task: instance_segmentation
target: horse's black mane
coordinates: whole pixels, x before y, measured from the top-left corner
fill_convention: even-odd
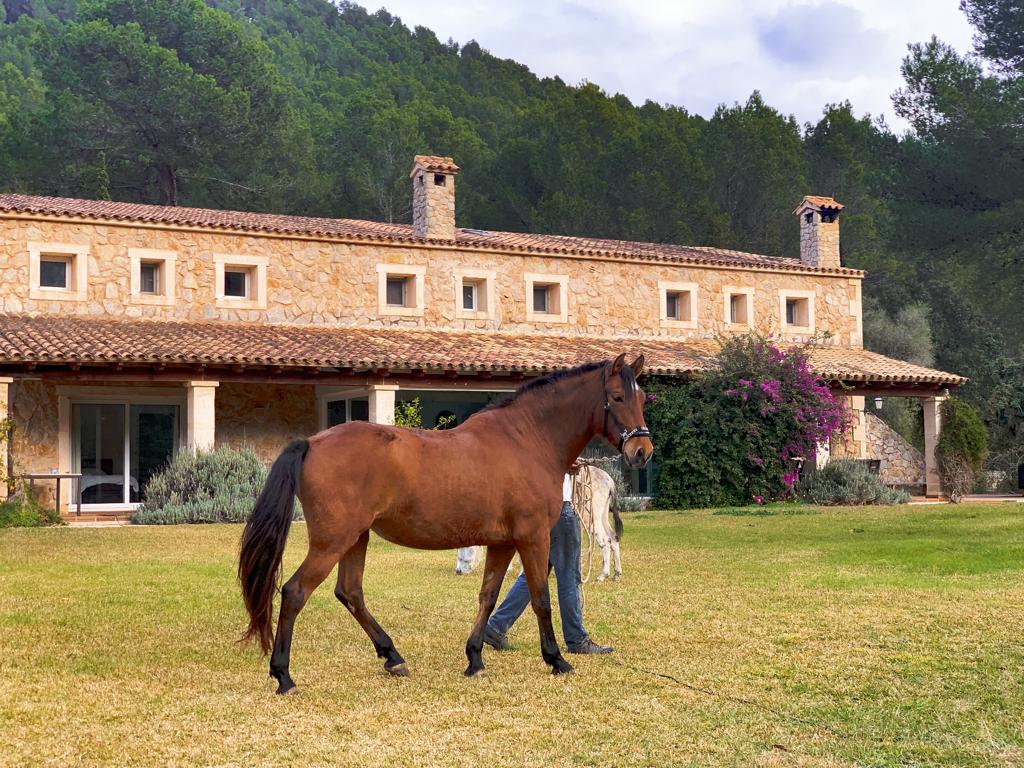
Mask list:
[[[581,375],[601,368],[606,365],[609,361],[594,361],[569,369],[556,371],[541,377],[532,379],[519,386],[516,391],[499,401],[489,404],[478,413],[507,407],[525,393],[542,388],[561,380]],[[633,380],[632,371],[628,366],[624,366],[622,372],[626,377]]]

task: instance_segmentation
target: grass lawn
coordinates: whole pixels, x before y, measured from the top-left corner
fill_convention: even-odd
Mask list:
[[[626,516],[624,581],[586,586],[585,620],[594,638],[617,646],[612,657],[571,657],[578,674],[554,679],[539,657],[536,622],[530,613],[512,631],[513,653],[485,652],[486,677],[464,680],[464,640],[474,612],[478,578],[453,576],[454,554],[408,551],[374,539],[367,559],[367,602],[411,665],[410,678],[386,677],[363,632],[333,597],[333,581],[320,587],[298,621],[291,668],[301,694],[275,698],[266,663],[254,649],[234,645],[245,621],[234,575],[239,526],[1,530],[0,544],[0,765],[339,765],[410,766],[939,765],[1024,765],[1024,505],[991,506],[653,513]],[[295,525],[286,553],[289,575],[305,552],[305,526]]]

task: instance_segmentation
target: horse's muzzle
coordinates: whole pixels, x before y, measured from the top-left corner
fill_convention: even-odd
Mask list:
[[[622,455],[627,465],[630,469],[639,469],[645,466],[650,460],[653,455],[654,449],[653,445],[650,439],[646,437],[638,437],[627,440],[622,446]]]

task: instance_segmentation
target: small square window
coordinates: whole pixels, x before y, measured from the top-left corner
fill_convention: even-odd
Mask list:
[[[666,319],[678,321],[687,321],[691,319],[690,296],[690,291],[666,291]]]
[[[162,262],[140,262],[139,292],[143,294],[156,295],[161,293],[161,281],[160,277]]]
[[[69,269],[70,263],[69,259],[56,257],[41,256],[39,266],[39,287],[44,288],[66,290],[70,289],[69,280]]]
[[[407,290],[408,278],[404,276],[388,276],[386,284],[386,302],[388,306],[397,307],[403,307],[407,306],[408,291]]]
[[[235,268],[225,267],[224,272],[224,294],[225,298],[249,298],[250,286],[250,275],[249,270],[244,270]]]
[[[552,285],[541,285],[535,284],[533,287],[533,312],[546,314],[551,312],[551,301]]]
[[[751,325],[751,295],[744,293],[730,293],[728,307],[728,322],[735,326],[747,326]]]
[[[786,324],[791,326],[804,325],[804,323],[799,322],[798,318],[800,306],[803,302],[796,299],[787,299],[786,304]]]
[[[813,291],[780,290],[780,323],[784,332],[809,333],[814,333],[814,295]]]
[[[747,296],[744,294],[731,294],[729,300],[729,322],[735,324],[748,324],[747,303]]]
[[[462,305],[464,310],[471,311],[477,311],[479,303],[478,294],[478,284],[473,282],[464,282],[462,288]]]

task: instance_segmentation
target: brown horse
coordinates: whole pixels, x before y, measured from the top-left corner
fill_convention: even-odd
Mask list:
[[[550,532],[560,513],[562,477],[592,437],[600,434],[620,450],[630,467],[644,466],[654,451],[643,417],[644,394],[635,381],[645,365],[642,354],[629,366],[622,355],[613,361],[593,363],[528,382],[502,404],[481,411],[454,430],[427,431],[360,422],[340,425],[287,446],[273,466],[242,537],[238,575],[250,621],[244,640],[258,638],[265,654],[273,647],[269,668],[281,695],[296,688],[289,674],[290,647],[295,618],[315,589],[338,564],[337,597],[368,634],[388,673],[408,675],[406,663],[363,602],[362,579],[369,532],[407,547],[436,550],[486,544],[487,559],[476,619],[466,645],[467,677],[483,671],[481,653],[486,622],[494,608],[505,571],[515,551],[520,554],[540,630],[542,657],[556,675],[573,671],[560,652],[551,623],[551,608],[547,582]],[[296,573],[284,584],[276,636],[272,637],[272,607],[296,493],[303,506],[309,537],[309,551]]]

